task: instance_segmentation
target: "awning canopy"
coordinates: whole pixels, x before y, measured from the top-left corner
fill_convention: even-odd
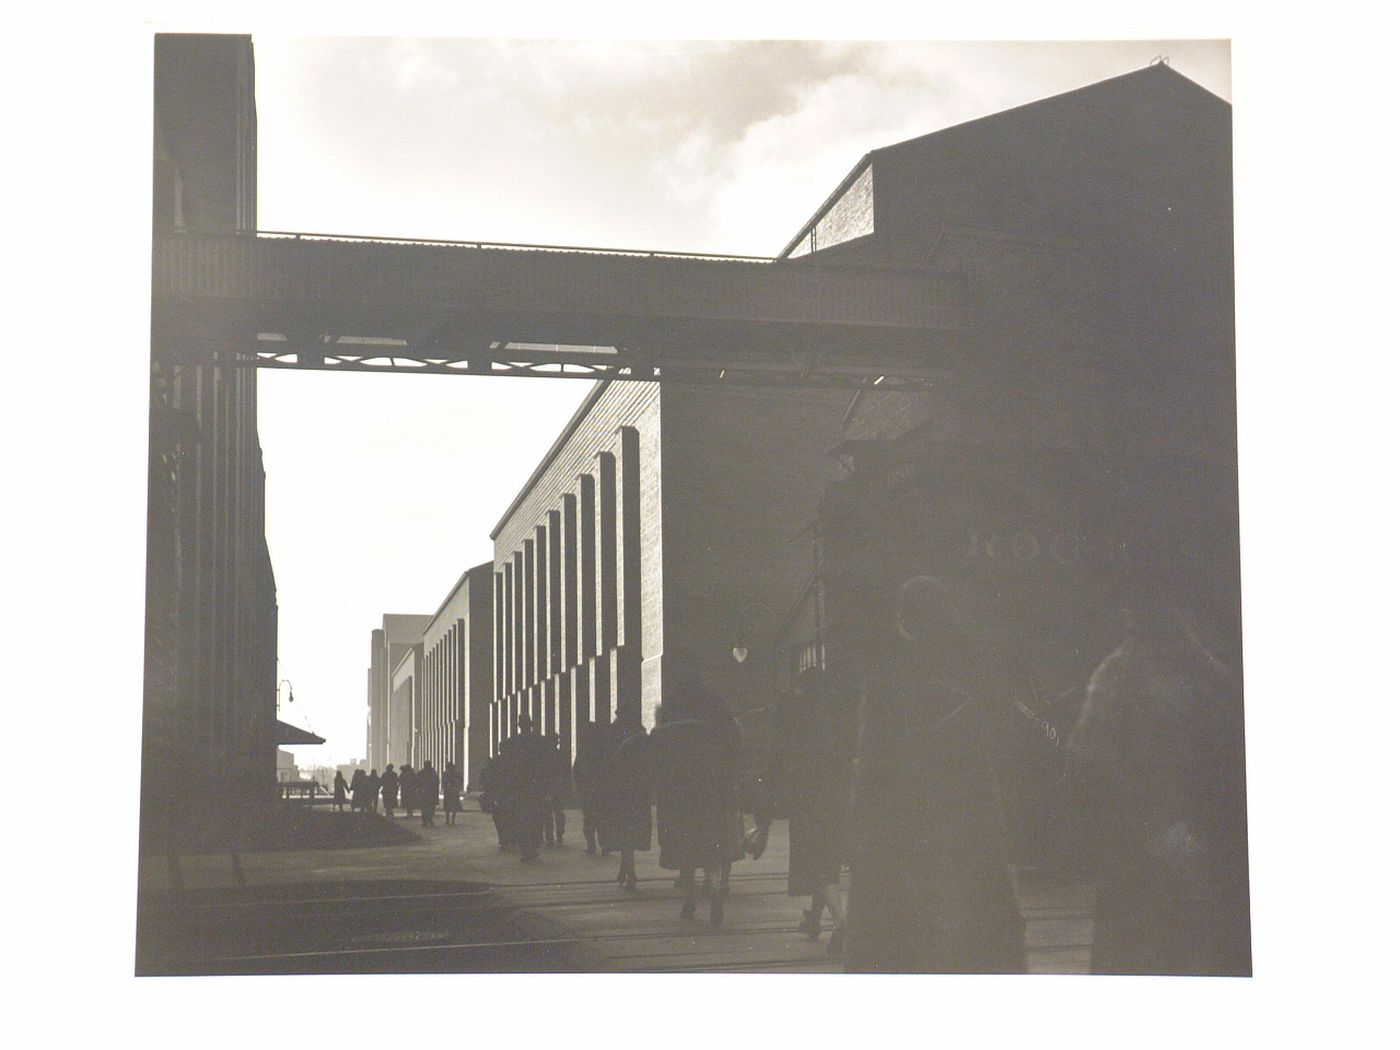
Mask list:
[[[292,745],[307,745],[324,744],[325,740],[317,735],[279,720],[275,724],[275,743],[279,745],[287,744]]]

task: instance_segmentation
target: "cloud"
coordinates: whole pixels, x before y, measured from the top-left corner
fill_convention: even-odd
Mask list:
[[[394,40],[383,58],[400,94],[409,94],[425,88],[434,91],[444,91],[458,88],[462,78],[456,68],[439,60],[438,56],[421,40]]]
[[[745,247],[725,249],[770,254],[780,249],[867,151],[929,131],[950,91],[946,78],[935,70],[915,77],[900,69],[866,68],[861,48],[828,49],[828,63],[848,66],[798,84],[788,109],[752,120],[733,140],[722,140],[703,128],[689,134],[675,150],[655,162],[655,170],[674,201],[684,206],[703,201],[705,223],[719,241]]]

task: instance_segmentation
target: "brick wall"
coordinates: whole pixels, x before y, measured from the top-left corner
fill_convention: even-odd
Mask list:
[[[505,634],[504,676],[496,687],[498,736],[512,732],[515,714],[528,708],[542,727],[560,732],[571,752],[580,717],[610,717],[632,674],[641,696],[629,698],[646,713],[655,707],[660,686],[659,669],[663,648],[660,591],[661,556],[660,391],[654,383],[615,382],[596,386],[495,530],[493,566],[508,615],[495,623]],[[593,587],[578,583],[577,601],[582,603],[586,589],[593,591],[594,609],[578,608],[570,621],[579,635],[571,649],[562,629],[566,608],[553,591],[563,585],[567,550],[581,555],[579,537],[558,536],[567,517],[565,496],[574,498],[574,519],[584,528],[585,485],[579,476],[591,477],[595,508],[590,523],[597,531]],[[640,624],[628,624],[626,556],[628,519],[638,524],[639,570],[634,586],[639,593]],[[631,520],[623,513],[629,457],[624,446],[624,427],[636,430],[637,507]],[[578,709],[580,668],[592,668],[587,679],[596,685],[585,710]],[[606,656],[601,682],[590,656]],[[608,652],[613,644],[622,645],[623,664]],[[530,551],[534,566],[526,566],[525,551]],[[611,530],[612,544],[601,532]],[[524,646],[518,659],[513,650]]]
[[[663,389],[663,461],[665,476],[665,610],[667,653],[697,667],[709,686],[739,712],[754,711],[771,703],[785,642],[777,633],[799,598],[813,570],[814,538],[810,530],[825,486],[842,472],[831,452],[841,439],[840,425],[851,396],[843,392],[708,387],[673,384]],[[734,660],[731,650],[741,641],[750,652],[742,665]],[[758,729],[764,716],[752,716]]]

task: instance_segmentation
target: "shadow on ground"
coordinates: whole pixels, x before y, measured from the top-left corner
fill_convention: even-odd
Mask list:
[[[176,847],[158,840],[144,845],[144,852],[153,854],[186,853],[267,852],[316,849],[340,849],[404,845],[420,840],[414,832],[377,814],[354,812],[336,812],[308,807],[283,807],[255,817],[232,820],[224,825],[199,828],[182,834]]]
[[[578,942],[552,923],[497,900],[484,883],[446,881],[378,880],[362,882],[328,882],[192,891],[167,890],[143,895],[138,905],[137,975],[501,972],[571,972],[579,968],[572,958]]]

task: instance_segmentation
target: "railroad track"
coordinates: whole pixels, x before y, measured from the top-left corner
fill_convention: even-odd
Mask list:
[[[311,892],[297,886],[251,887],[215,898],[201,892],[167,896],[152,917],[166,940],[138,966],[138,973],[229,974],[621,971],[626,972],[836,972],[841,964],[797,936],[790,916],[774,917],[773,899],[787,897],[785,874],[735,874],[730,881],[730,910],[725,923],[712,929],[704,918],[686,923],[669,910],[681,899],[668,876],[641,879],[642,893],[622,893],[611,880],[581,879],[498,887],[477,883],[423,883],[382,888],[371,883],[321,883]],[[1087,955],[1088,916],[1083,908],[1048,905],[1023,908],[1029,930],[1041,930],[1027,940],[1031,954]],[[637,926],[598,925],[599,910],[630,906]],[[595,916],[594,923],[578,922],[580,910]]]

